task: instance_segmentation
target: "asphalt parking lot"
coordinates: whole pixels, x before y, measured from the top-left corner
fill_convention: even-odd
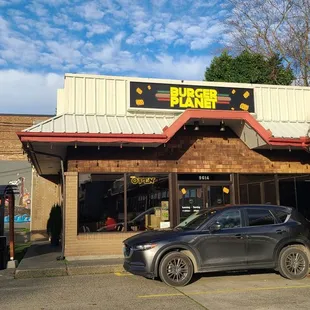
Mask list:
[[[26,279],[16,279],[0,276],[0,310],[9,309],[103,309],[107,310],[120,309],[190,309],[196,310],[200,309],[219,310],[224,309],[237,310],[263,310],[310,309],[310,278],[300,281],[290,281],[282,278],[278,275],[273,273],[231,274],[210,274],[195,278],[194,282],[185,287],[178,289],[169,287],[159,281],[149,280],[128,274],[118,273],[114,274],[74,276]]]
[[[236,273],[234,274],[211,274],[200,277],[188,286],[178,289],[180,291],[173,296],[186,296],[190,298],[198,304],[210,310],[220,310],[224,309],[237,310],[249,309],[258,310],[267,310],[306,309],[310,309],[310,301],[309,297],[310,291],[310,277],[301,281],[292,281],[284,279],[281,276],[274,273],[261,273],[241,274]],[[154,294],[151,296],[144,296],[141,298],[154,299],[164,297]],[[169,298],[169,293],[163,295]]]

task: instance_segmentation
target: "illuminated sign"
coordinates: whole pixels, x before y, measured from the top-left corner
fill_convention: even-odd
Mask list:
[[[131,184],[140,184],[138,185],[145,184],[155,184],[157,182],[157,178],[155,177],[142,177],[130,176],[130,180]]]
[[[195,86],[152,83],[130,82],[130,107],[135,108],[175,109],[198,109],[221,110],[234,110],[254,112],[254,104],[253,89],[201,86]]]

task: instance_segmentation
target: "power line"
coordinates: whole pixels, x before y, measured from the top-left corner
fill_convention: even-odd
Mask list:
[[[31,167],[27,167],[27,168],[16,169],[14,170],[0,171],[0,174],[6,174],[10,173],[19,172],[26,170],[30,170],[32,169]]]

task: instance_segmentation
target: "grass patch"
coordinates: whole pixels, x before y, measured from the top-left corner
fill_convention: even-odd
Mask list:
[[[26,242],[28,243],[23,243],[15,244],[15,258],[18,262],[19,264],[20,262],[24,256],[28,248],[30,247],[31,243],[32,242]]]

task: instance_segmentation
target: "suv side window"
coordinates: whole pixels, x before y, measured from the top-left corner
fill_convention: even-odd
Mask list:
[[[217,218],[216,222],[220,224],[222,229],[235,228],[241,227],[241,215],[239,210],[228,210],[230,211],[225,211]]]
[[[279,223],[284,223],[287,219],[289,216],[289,214],[281,210],[277,210],[273,211],[273,212],[278,220]]]
[[[248,219],[248,226],[260,226],[271,225],[275,224],[275,220],[273,216],[269,210],[263,209],[247,209]]]

